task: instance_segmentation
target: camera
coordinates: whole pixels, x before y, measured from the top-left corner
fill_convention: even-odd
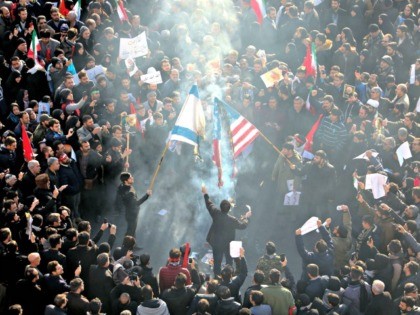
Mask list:
[[[108,228],[111,228],[111,224],[108,222],[107,218],[104,218],[103,223],[106,224],[107,223],[108,224]]]
[[[138,274],[135,272],[131,273],[130,272],[129,277],[130,281],[136,281],[138,278]]]
[[[283,253],[284,254],[280,254],[280,261],[283,262],[285,261],[286,257],[287,256]]]

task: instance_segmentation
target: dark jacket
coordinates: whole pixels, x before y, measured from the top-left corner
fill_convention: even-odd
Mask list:
[[[142,198],[138,199],[137,195],[133,187],[127,185],[121,184],[118,188],[117,194],[116,205],[118,206],[123,205],[127,213],[128,212],[133,212],[137,213],[139,209],[139,206],[143,203],[148,199],[149,195],[145,194]]]
[[[189,308],[188,315],[195,314],[193,313],[197,312],[197,307],[198,303],[201,299],[205,299],[209,302],[209,306],[208,310],[210,314],[214,314],[215,312],[217,303],[219,299],[216,294],[212,293],[214,294],[197,294],[192,301]]]
[[[307,251],[304,247],[303,239],[302,235],[296,235],[295,239],[297,248],[299,255],[302,257],[304,269],[308,264],[312,263],[318,265],[320,275],[326,275],[331,276],[334,269],[334,264],[333,266],[334,258],[334,246],[330,235],[326,229],[322,224],[319,228],[322,238],[327,244],[327,249],[324,253],[315,252],[311,252]]]
[[[57,276],[49,274],[46,274],[43,280],[43,288],[44,288],[47,300],[47,303],[53,303],[55,296],[62,293],[67,292],[70,290],[70,286],[68,284],[61,276]]]
[[[186,314],[189,307],[195,295],[195,290],[187,287],[181,288],[171,287],[173,288],[168,289],[163,292],[161,296],[162,300],[166,302],[168,308],[171,315],[182,315]]]
[[[393,302],[393,301],[389,292],[384,292],[384,293],[377,295],[373,295],[372,299],[366,310],[365,315],[380,315],[384,314],[393,315],[399,314],[399,311],[397,307]]]
[[[231,295],[237,302],[241,302],[240,295],[240,289],[246,279],[248,272],[247,268],[247,264],[245,258],[241,258],[239,264],[239,274],[235,277],[231,279],[228,281],[222,280],[220,284],[221,285],[228,287],[230,289]]]
[[[104,268],[97,265],[92,265],[94,266],[90,266],[89,277],[89,283],[91,284],[89,287],[88,297],[92,299],[96,297],[100,299],[102,303],[102,311],[106,313],[111,312],[111,302],[110,293],[114,286],[114,283],[111,272],[108,268]]]
[[[236,315],[238,314],[240,309],[241,309],[241,304],[235,301],[233,297],[232,297],[225,300],[219,300],[216,307],[216,310],[215,314],[218,315]]]
[[[246,229],[248,222],[245,220],[240,220],[226,213],[221,212],[221,210],[217,208],[209,198],[209,194],[205,194],[204,197],[206,204],[207,209],[213,220],[213,222],[206,239],[209,244],[213,247],[224,246],[222,245],[228,244],[235,239],[235,229]]]
[[[59,178],[59,186],[68,185],[68,187],[61,193],[64,195],[70,195],[70,196],[78,194],[82,188],[82,178],[79,170],[73,160],[70,165],[64,166],[62,163],[58,172]]]
[[[86,312],[89,311],[89,300],[85,297],[82,295],[76,293],[70,292],[68,292],[67,297],[68,300],[67,305],[67,314],[70,315],[86,315]]]

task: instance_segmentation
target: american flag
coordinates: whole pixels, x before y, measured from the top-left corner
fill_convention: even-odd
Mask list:
[[[216,98],[214,103],[222,105],[225,109],[230,121],[230,132],[232,141],[233,153],[235,160],[259,135],[259,130],[244,117],[234,109],[224,102]]]

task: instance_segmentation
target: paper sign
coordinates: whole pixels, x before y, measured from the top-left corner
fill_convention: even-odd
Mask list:
[[[380,174],[367,174],[366,177],[365,185],[365,189],[371,189],[374,197],[376,199],[378,199],[384,196],[385,196],[385,191],[384,186],[386,185],[387,179],[388,177],[384,175]]]
[[[285,195],[284,201],[284,205],[293,206],[298,206],[299,204],[299,203],[301,192],[291,191]]]
[[[128,58],[125,60],[125,64],[129,75],[131,77],[139,70],[133,58]]]
[[[163,82],[162,79],[160,71],[156,71],[154,72],[148,73],[140,76],[141,80],[142,81],[149,84],[160,84]]]
[[[159,215],[164,216],[169,212],[165,209],[161,209],[158,213]]]
[[[304,235],[309,233],[317,229],[318,229],[317,223],[318,219],[318,217],[311,217],[311,218],[307,220],[301,228],[301,235]]]
[[[292,178],[291,180],[287,180],[287,186],[289,191],[292,191],[294,186],[294,181]]]
[[[240,255],[240,250],[242,247],[242,241],[231,241],[230,244],[230,256],[233,258],[238,258]]]
[[[38,108],[37,122],[41,121],[40,120],[40,116],[43,114],[51,115],[50,114],[50,104],[48,102],[44,102],[40,101],[38,104],[39,107]]]
[[[140,57],[148,54],[148,48],[146,34],[147,33],[143,32],[141,34],[134,38],[120,38],[120,43],[119,56],[121,59],[134,58]]]
[[[367,153],[362,153],[361,155],[357,156],[354,158],[352,159],[364,159],[368,161],[369,161],[369,159],[366,154]],[[372,152],[372,156],[375,157],[376,157],[380,154],[377,152]]]
[[[274,69],[269,71],[265,73],[260,76],[267,88],[270,87],[274,86],[275,84],[283,79],[282,71],[278,68],[276,68]]]
[[[396,151],[396,155],[397,155],[400,166],[402,166],[404,162],[404,160],[408,159],[412,157],[412,155],[409,144],[407,141],[400,145]]]
[[[302,155],[302,157],[306,159],[311,160],[315,157],[314,156],[311,152],[305,150]]]

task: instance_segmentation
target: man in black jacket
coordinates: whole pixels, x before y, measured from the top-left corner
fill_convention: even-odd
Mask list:
[[[118,188],[116,205],[121,205],[125,208],[126,212],[127,230],[125,235],[129,235],[134,236],[137,228],[137,221],[139,212],[139,208],[141,204],[145,202],[152,194],[152,190],[147,190],[145,195],[142,198],[138,199],[136,192],[133,186],[134,182],[134,178],[131,174],[127,172],[123,172],[120,176],[121,183]]]
[[[212,246],[214,262],[214,274],[219,275],[221,271],[221,266],[223,255],[225,255],[226,263],[232,265],[233,260],[230,255],[229,248],[230,242],[235,239],[235,229],[246,229],[248,222],[247,218],[251,216],[251,211],[247,212],[244,219],[238,219],[228,214],[231,206],[229,201],[223,199],[220,205],[220,209],[217,209],[211,200],[204,185],[202,187],[202,192],[204,196],[206,207],[213,220],[213,222],[206,239],[208,243]]]
[[[88,296],[91,298],[95,298],[96,297],[100,299],[102,303],[102,309],[105,313],[109,313],[111,310],[111,302],[110,293],[115,285],[113,280],[111,271],[109,269],[110,260],[109,259],[109,255],[106,253],[102,253],[97,256],[97,265],[90,266],[89,277],[89,281],[92,285],[89,286]]]

